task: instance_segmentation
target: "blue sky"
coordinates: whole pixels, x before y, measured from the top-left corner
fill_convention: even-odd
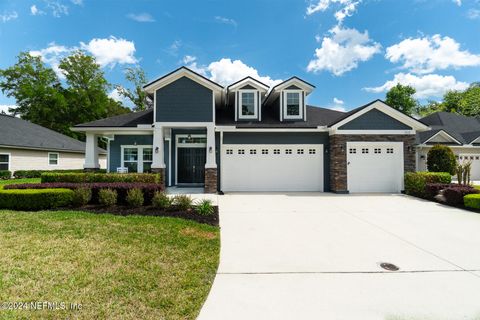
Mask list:
[[[167,1],[143,0],[130,1],[70,0],[0,0],[0,69],[15,64],[16,56],[21,50],[42,56],[43,60],[54,67],[60,58],[75,48],[81,48],[95,56],[104,69],[108,80],[113,84],[126,85],[123,74],[124,68],[139,63],[151,80],[182,65],[186,65],[222,84],[227,84],[247,75],[253,75],[270,84],[295,75],[315,85],[317,89],[310,96],[308,102],[313,105],[348,110],[378,98],[384,98],[386,90],[398,82],[413,85],[417,90],[417,97],[422,101],[439,99],[447,89],[464,89],[469,83],[480,80],[480,0],[319,0]],[[16,103],[0,93],[0,109]]]

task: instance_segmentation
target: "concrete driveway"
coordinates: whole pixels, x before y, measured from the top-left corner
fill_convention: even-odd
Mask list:
[[[385,319],[392,320],[421,319],[480,319],[480,215],[401,195],[341,195],[308,193],[294,194],[229,194],[219,197],[222,244],[219,270],[210,293],[198,319]],[[396,272],[386,271],[378,265],[383,262],[393,263],[401,269]]]

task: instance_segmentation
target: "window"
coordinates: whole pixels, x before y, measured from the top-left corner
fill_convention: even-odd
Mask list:
[[[256,149],[250,149],[250,154],[256,154]]]
[[[316,154],[316,150],[314,149],[309,149],[309,154]]]
[[[298,92],[287,92],[286,95],[286,113],[287,117],[290,116],[296,117],[300,116],[300,93]]]
[[[123,166],[127,168],[129,173],[134,172],[138,172],[138,148],[124,148],[123,162]]]
[[[245,154],[245,153],[244,149],[239,149],[238,152],[238,154]]]
[[[58,165],[59,155],[58,153],[48,153],[48,157],[49,165]]]
[[[129,173],[133,173],[137,172],[142,173],[147,172],[151,172],[151,168],[153,160],[153,147],[148,145],[142,146],[129,145],[125,146],[125,144],[122,148],[122,162],[121,166],[127,168]]]
[[[255,91],[249,91],[247,92],[241,92],[241,96],[240,103],[241,107],[240,118],[256,118],[256,106]]]
[[[297,154],[304,154],[304,149],[297,149]]]
[[[280,154],[280,149],[274,149],[274,154]]]
[[[349,151],[350,154],[356,154],[356,148],[350,148]]]
[[[262,149],[262,154],[268,154],[268,149]]]
[[[362,148],[362,154],[368,154],[369,153],[369,149],[367,148]]]
[[[0,170],[9,170],[9,163],[10,155],[8,154],[0,154]]]
[[[387,150],[387,154],[393,154],[393,148],[387,148],[386,152]]]
[[[379,148],[375,148],[374,151],[375,154],[380,154],[381,153],[381,149]]]
[[[151,172],[151,167],[153,159],[153,148],[143,148],[143,172]]]
[[[286,149],[285,152],[287,154],[292,154],[292,149]]]
[[[226,154],[231,154],[229,155],[233,154],[233,150],[231,149],[227,149],[226,152]]]
[[[178,137],[178,144],[206,144],[207,142],[207,138],[205,137],[193,137],[189,135],[189,136],[182,137]]]

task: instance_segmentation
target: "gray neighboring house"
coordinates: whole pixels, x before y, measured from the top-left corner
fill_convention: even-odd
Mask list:
[[[420,119],[420,120],[430,126],[433,130],[422,132],[417,134],[417,171],[427,171],[426,162],[428,152],[434,144],[448,145],[453,151],[459,162],[463,162],[468,161],[472,163],[471,176],[472,180],[480,180],[480,122],[478,118],[474,117],[469,117],[458,114],[446,112],[437,112]]]
[[[8,115],[0,114],[0,170],[10,170],[12,173],[18,170],[45,170],[68,169],[83,169],[85,154],[85,143],[51,130],[24,120]],[[101,168],[106,168],[106,151],[102,149],[98,148],[99,164]]]
[[[307,105],[308,96],[315,90],[315,86],[297,77],[292,77],[271,88],[250,76],[227,86],[220,85],[185,67],[182,67],[144,86],[144,90],[153,98],[154,106],[151,110],[118,116],[75,126],[72,130],[85,132],[87,137],[85,167],[94,170],[99,166],[96,146],[99,137],[108,138],[108,170],[113,172],[127,168],[129,172],[161,172],[166,186],[202,186],[206,192],[259,191],[330,191],[339,193],[370,192],[400,192],[403,188],[404,171],[415,171],[415,134],[431,129],[427,125],[390,107],[378,99],[349,112],[340,112]]]

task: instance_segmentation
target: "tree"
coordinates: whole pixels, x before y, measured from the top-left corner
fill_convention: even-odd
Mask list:
[[[392,107],[406,114],[411,115],[417,108],[418,102],[412,96],[417,92],[414,88],[410,86],[406,86],[399,84],[393,87],[387,92],[386,97],[386,103]]]
[[[126,80],[132,83],[134,88],[133,90],[117,85],[116,88],[119,94],[120,95],[130,100],[134,105],[134,111],[142,111],[152,107],[153,103],[146,93],[143,89],[143,87],[147,82],[146,75],[144,71],[139,65],[135,67],[125,69],[125,76]]]
[[[427,155],[427,165],[428,171],[433,172],[447,172],[453,175],[456,171],[456,159],[454,154],[450,147],[442,145],[434,145],[429,151]]]

